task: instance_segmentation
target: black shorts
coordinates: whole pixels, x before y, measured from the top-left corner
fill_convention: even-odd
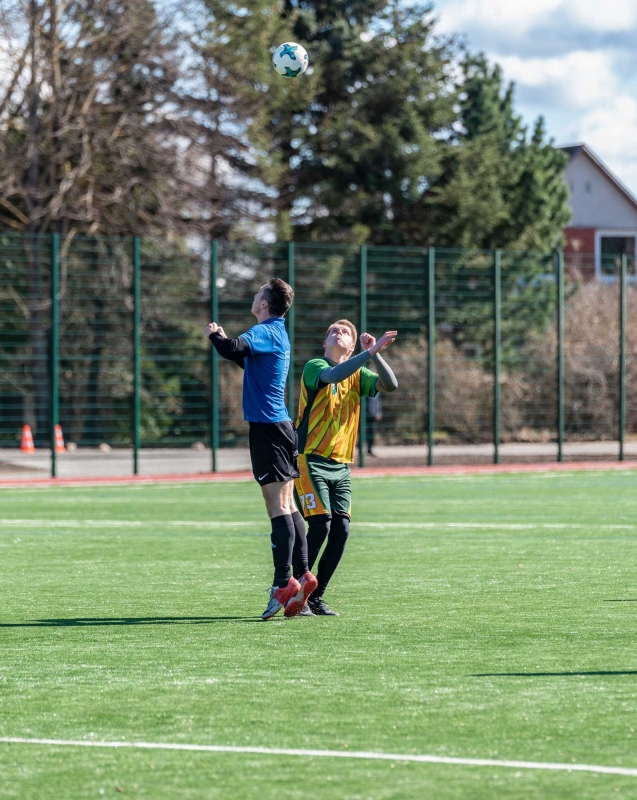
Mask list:
[[[277,423],[249,423],[249,443],[252,466],[254,477],[261,486],[276,482],[286,482],[300,476],[298,464],[298,442],[296,430],[290,421]]]

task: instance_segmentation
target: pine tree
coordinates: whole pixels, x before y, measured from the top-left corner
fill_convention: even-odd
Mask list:
[[[192,57],[191,75],[203,86],[200,91],[213,105],[216,115],[209,118],[210,127],[217,131],[218,139],[207,153],[217,184],[230,190],[232,206],[236,213],[230,213],[227,205],[213,209],[221,219],[228,220],[223,233],[232,237],[254,238],[258,222],[271,220],[277,182],[279,178],[281,155],[271,136],[271,109],[286,109],[285,82],[277,76],[271,65],[271,52],[277,44],[290,37],[290,31],[285,22],[282,3],[265,0],[246,0],[239,5],[223,0],[203,0],[192,8],[193,27],[189,37]]]
[[[310,110],[305,136],[298,145],[299,157],[290,172],[290,187],[296,200],[295,237],[404,244],[415,234],[410,224],[410,208],[422,199],[430,182],[438,174],[439,148],[437,137],[454,122],[453,99],[448,71],[452,62],[452,46],[434,39],[434,23],[427,6],[404,7],[397,2],[387,6],[385,2],[360,4],[350,14],[344,13],[344,3],[317,3],[313,53],[319,60],[320,86]]]
[[[398,244],[550,250],[557,244],[568,218],[567,191],[563,179],[564,156],[546,138],[542,120],[538,120],[530,137],[514,107],[514,86],[504,86],[500,67],[490,66],[483,56],[462,55],[455,40],[437,37],[430,6],[404,7],[401,3],[349,4],[325,0],[289,8],[297,15],[292,32],[309,45],[315,68],[315,81],[295,107],[271,105],[269,127],[273,150],[281,158],[275,210],[292,218],[295,238]],[[298,94],[287,95],[292,106]],[[460,69],[461,79],[452,78]]]
[[[570,217],[567,188],[563,176],[566,159],[546,138],[543,119],[537,120],[531,137],[514,107],[514,86],[504,87],[500,67],[490,66],[484,56],[466,57],[462,65],[463,76],[459,86],[460,113],[454,136],[448,142],[443,172],[431,191],[429,206],[433,216],[432,243],[445,247],[464,248],[475,252],[448,254],[438,287],[447,301],[441,313],[451,327],[456,344],[465,339],[483,344],[487,360],[492,358],[493,324],[491,255],[483,255],[478,251],[499,248],[514,251],[536,251],[531,254],[505,254],[502,261],[502,338],[505,355],[511,361],[531,331],[542,329],[552,318],[555,301],[555,283],[544,278],[553,271],[551,251],[561,243],[562,232]]]
[[[429,204],[433,215],[432,243],[452,247],[550,251],[560,243],[563,229],[570,219],[567,188],[562,175],[567,159],[546,138],[543,119],[538,119],[530,138],[520,116],[514,110],[514,85],[504,87],[500,67],[489,65],[484,56],[466,58],[462,65],[463,76],[459,86],[460,112],[454,135],[448,142],[442,175],[433,186]]]

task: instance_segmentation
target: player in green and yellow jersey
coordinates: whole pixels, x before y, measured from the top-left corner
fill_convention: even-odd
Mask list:
[[[317,575],[318,585],[301,614],[336,615],[323,601],[323,594],[342,557],[348,536],[351,510],[351,477],[349,464],[353,462],[360,415],[361,396],[373,397],[379,392],[394,392],[397,388],[397,381],[391,369],[379,354],[397,338],[397,331],[388,331],[378,340],[364,332],[360,338],[362,352],[352,358],[358,336],[355,326],[347,320],[339,320],[329,327],[324,345],[326,356],[308,361],[303,371],[298,418],[296,424],[299,443],[299,478],[295,479],[295,501],[310,526],[307,535],[309,564],[311,569],[326,538],[327,542],[320,560]],[[304,568],[296,551],[293,559],[295,574]],[[376,367],[377,374],[363,365],[371,359]]]

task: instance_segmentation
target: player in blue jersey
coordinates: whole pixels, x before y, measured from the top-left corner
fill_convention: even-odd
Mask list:
[[[260,485],[272,526],[271,541],[274,563],[274,578],[268,605],[262,616],[265,621],[283,609],[286,617],[298,614],[317,585],[317,579],[309,572],[305,524],[293,501],[294,479],[299,477],[297,435],[285,405],[284,396],[290,361],[290,345],[283,317],[293,302],[294,292],[286,282],[276,278],[262,286],[254,297],[251,311],[258,323],[235,339],[229,338],[215,321],[207,325],[206,334],[219,354],[244,369],[243,392],[244,419],[249,423],[249,446],[254,477]],[[295,561],[300,558],[305,567],[299,581],[291,573],[292,555],[296,548]]]

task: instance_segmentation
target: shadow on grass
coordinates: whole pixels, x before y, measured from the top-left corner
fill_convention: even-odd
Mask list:
[[[623,602],[637,602],[637,598],[632,598],[628,599],[612,599],[604,600],[604,602],[620,603]]]
[[[504,673],[482,673],[469,675],[468,677],[568,677],[591,676],[620,676],[637,675],[637,670],[627,670],[625,671],[592,671],[570,672],[536,672]]]
[[[261,617],[221,616],[207,616],[205,617],[167,617],[115,618],[77,618],[32,620],[22,623],[0,623],[0,628],[49,627],[80,627],[103,626],[152,625],[193,624],[206,624],[229,621],[242,622],[262,622]]]

